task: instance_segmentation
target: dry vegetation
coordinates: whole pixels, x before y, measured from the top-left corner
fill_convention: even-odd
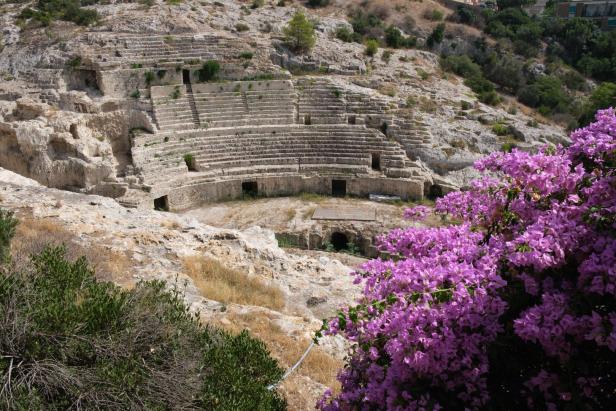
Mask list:
[[[309,345],[311,341],[306,338],[289,336],[265,313],[251,313],[247,314],[230,314],[226,317],[229,322],[219,324],[233,333],[237,333],[247,328],[252,335],[264,341],[272,356],[277,359],[283,368],[287,368],[293,365],[301,356]],[[324,351],[321,347],[315,346],[295,372],[280,387],[287,397],[290,408],[300,410],[312,408],[314,403],[308,403],[305,392],[307,388],[302,382],[302,376],[307,377],[325,386],[338,390],[339,384],[335,377],[342,366],[343,362]]]
[[[29,258],[30,255],[40,253],[46,245],[51,244],[59,245],[64,244],[69,258],[74,258],[85,256],[91,267],[95,269],[96,277],[101,280],[112,281],[124,287],[132,287],[134,284],[130,274],[132,263],[128,255],[111,249],[104,245],[93,243],[87,246],[76,243],[76,235],[52,219],[48,218],[36,218],[25,211],[17,215],[19,222],[16,230],[16,234],[11,244],[12,253],[15,258],[23,260]]]
[[[203,296],[209,299],[225,303],[232,303],[265,307],[277,310],[284,308],[285,304],[285,296],[280,289],[267,283],[260,278],[252,277],[238,271],[227,268],[219,262],[202,256],[187,256],[183,260],[185,272],[192,280]]]
[[[394,24],[405,31],[409,32],[415,29],[423,30],[428,32],[432,31],[439,22],[425,17],[431,14],[432,10],[437,10],[443,13],[445,19],[452,11],[433,0],[344,0],[337,3],[342,9],[347,11],[359,8],[367,12],[375,14],[382,19],[388,24]],[[481,36],[481,32],[476,28],[460,24],[447,22],[447,30],[456,33],[477,36]]]

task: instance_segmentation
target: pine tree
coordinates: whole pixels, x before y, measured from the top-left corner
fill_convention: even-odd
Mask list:
[[[298,53],[303,53],[309,51],[314,46],[316,41],[313,24],[302,11],[297,11],[287,25],[283,30],[285,37],[286,44],[294,51]]]

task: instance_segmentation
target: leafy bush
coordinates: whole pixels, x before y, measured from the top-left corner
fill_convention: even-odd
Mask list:
[[[239,32],[244,32],[249,30],[250,29],[248,25],[244,23],[238,23],[235,25],[235,29]]]
[[[181,91],[179,86],[175,86],[173,90],[170,94],[170,97],[173,99],[178,99],[181,95]]]
[[[207,81],[211,81],[217,78],[218,74],[220,70],[220,65],[218,61],[214,60],[209,60],[204,63],[202,67],[198,72],[199,80],[203,82]]]
[[[389,62],[392,55],[392,52],[389,50],[384,50],[381,56],[382,61],[387,62]]]
[[[403,36],[400,30],[394,26],[389,26],[385,31],[385,41],[388,47],[397,48],[407,47],[405,48],[414,47],[416,44],[416,37],[407,37]]]
[[[536,155],[512,149],[510,153],[495,152],[475,164],[479,171],[505,175],[501,180],[487,175],[471,184],[468,191],[451,193],[436,202],[434,213],[455,218],[460,224],[436,228],[409,227],[395,230],[381,238],[379,248],[386,256],[365,263],[354,275],[365,287],[358,304],[344,309],[323,328],[326,333],[346,335],[353,347],[338,378],[342,387],[336,394],[326,393],[319,406],[322,410],[373,409],[470,409],[495,410],[530,409],[595,410],[612,409],[616,382],[616,275],[616,190],[614,165],[616,161],[616,116],[613,110],[599,112],[596,122],[571,134],[571,147],[546,147]],[[411,211],[405,214],[420,219],[424,214]]]
[[[427,39],[427,43],[428,47],[432,48],[433,46],[442,42],[444,36],[445,24],[443,23],[439,23],[434,29]]]
[[[79,67],[82,63],[82,60],[80,56],[75,56],[66,62],[67,67],[74,69]]]
[[[469,25],[473,25],[478,19],[477,14],[475,14],[474,10],[467,6],[463,5],[459,5],[456,10],[457,19],[460,23]]]
[[[444,16],[443,12],[437,9],[431,9],[433,10],[428,10],[424,13],[424,17],[429,20],[435,21],[439,21],[443,20]]]
[[[354,32],[362,36],[367,36],[373,38],[378,38],[382,35],[384,23],[381,18],[374,14],[365,12],[361,9],[356,9],[351,13],[350,22],[353,28]]]
[[[287,25],[283,30],[286,44],[295,52],[302,53],[309,51],[314,47],[316,40],[313,23],[309,20],[303,12],[297,11]]]
[[[74,406],[83,409],[264,409],[281,410],[285,408],[284,400],[274,391],[266,388],[282,376],[282,371],[269,355],[262,342],[250,338],[245,332],[236,336],[199,323],[198,316],[190,312],[177,288],[166,292],[164,282],[141,282],[130,290],[124,290],[110,282],[98,281],[85,258],[69,259],[63,246],[45,247],[28,262],[3,264],[0,272],[0,385],[12,388],[0,391],[0,400],[7,409],[65,409]],[[0,228],[13,225],[12,216],[0,210]]]
[[[616,83],[605,82],[599,85],[592,93],[584,107],[579,119],[579,124],[585,125],[592,121],[594,112],[611,107],[616,107]]]
[[[11,238],[15,235],[15,228],[17,224],[17,221],[14,217],[14,213],[0,208],[0,265],[8,260],[10,253],[10,242]]]
[[[357,35],[350,29],[346,26],[340,26],[336,28],[335,33],[335,37],[342,41],[347,42],[359,41],[361,40],[361,36]]]
[[[479,76],[473,76],[465,79],[465,84],[475,92],[478,94],[484,93],[488,93],[494,91],[494,87],[492,83],[483,77]]]
[[[46,26],[56,19],[73,22],[79,25],[86,26],[90,25],[98,21],[99,16],[96,10],[89,10],[81,8],[82,3],[78,0],[38,0],[35,10],[28,7],[22,10],[19,17],[25,19],[33,19]],[[89,4],[95,4],[98,1],[94,1]]]
[[[155,78],[155,76],[154,72],[149,70],[150,71],[146,71],[144,74],[145,81],[147,85],[150,85]]]
[[[372,57],[373,56],[377,53],[379,46],[379,45],[378,41],[374,39],[371,39],[366,42],[365,54]]]
[[[252,59],[254,55],[253,52],[247,51],[246,52],[242,52],[239,54],[239,58],[248,60]]]
[[[134,99],[139,99],[141,96],[141,94],[139,90],[137,89],[130,93],[130,97]]]
[[[495,134],[499,136],[503,136],[509,134],[509,128],[506,124],[498,123],[497,123],[492,126],[492,130]]]
[[[523,63],[520,59],[510,55],[506,55],[500,56],[496,54],[492,54],[490,59],[486,63],[483,70],[486,78],[497,84],[507,91],[514,94],[526,83],[526,79],[523,67]]]
[[[465,55],[459,56],[453,56],[453,55],[441,59],[440,62],[441,67],[445,70],[454,72],[456,74],[466,78],[469,77],[474,77],[481,76],[482,72],[481,67],[472,61],[469,57]]]
[[[535,82],[528,85],[521,89],[518,95],[519,101],[532,107],[543,107],[547,113],[558,112],[566,112],[570,99],[563,88],[561,81],[557,77],[551,76],[543,76],[538,78]]]

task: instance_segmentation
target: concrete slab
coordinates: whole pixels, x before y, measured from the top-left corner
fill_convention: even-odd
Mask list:
[[[372,221],[376,220],[376,208],[344,207],[318,207],[315,211],[312,217],[313,220],[344,220],[367,221]]]

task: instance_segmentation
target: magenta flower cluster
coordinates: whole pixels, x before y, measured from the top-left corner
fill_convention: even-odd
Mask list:
[[[342,334],[354,344],[344,369],[340,371],[341,392],[327,392],[317,406],[323,410],[549,409],[607,409],[616,402],[616,115],[612,109],[597,112],[596,122],[571,134],[572,146],[546,148],[534,155],[514,149],[511,153],[495,153],[476,163],[476,168],[497,177],[485,177],[473,183],[468,191],[451,193],[438,201],[433,212],[451,217],[457,223],[445,227],[396,229],[381,238],[378,244],[383,256],[365,263],[354,275],[364,288],[359,304],[344,309],[325,326],[325,333]],[[423,219],[431,210],[420,206],[404,213],[412,219]]]

